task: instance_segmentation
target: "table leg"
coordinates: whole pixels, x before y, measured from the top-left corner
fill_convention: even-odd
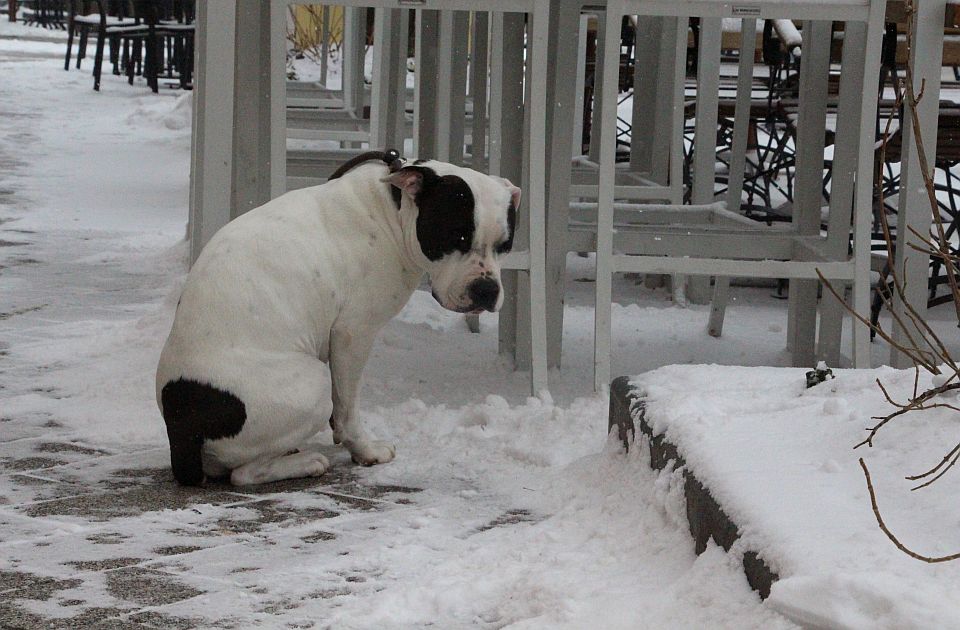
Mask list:
[[[547,65],[549,81],[547,89],[547,141],[546,180],[547,184],[546,243],[546,297],[548,365],[552,368],[561,366],[563,318],[571,173],[571,131],[574,127],[575,105],[577,94],[577,81],[570,81],[569,69],[577,67],[577,55],[580,47],[572,44],[580,34],[580,12],[578,3],[553,1],[551,5],[550,60]],[[599,97],[599,92],[595,91],[595,98]]]
[[[805,33],[799,90],[801,95],[797,123],[796,180],[792,221],[799,235],[818,235],[820,229],[822,197],[822,180],[831,29],[832,23],[828,21],[805,21],[804,26]],[[815,360],[815,345],[817,314],[818,281],[793,279],[790,284],[788,307],[788,335],[792,341],[793,366],[812,367]],[[798,259],[803,259],[803,252],[797,251]]]
[[[927,310],[929,257],[912,249],[908,243],[917,243],[917,237],[910,231],[911,227],[921,234],[928,234],[934,216],[923,179],[909,103],[904,102],[902,158],[895,265],[904,286],[905,297],[917,316],[924,318]],[[943,33],[944,0],[917,3],[913,37],[913,56],[909,61],[913,75],[914,92],[919,95],[922,86],[924,95],[916,109],[926,161],[925,168],[932,172],[936,153]],[[908,330],[895,323],[892,333],[894,341],[909,347],[913,345],[908,336],[918,339],[918,333],[912,323],[907,323]],[[904,354],[891,348],[891,365],[900,368],[912,367],[913,362]],[[894,294],[893,311],[905,322],[909,322],[905,306],[895,290]]]

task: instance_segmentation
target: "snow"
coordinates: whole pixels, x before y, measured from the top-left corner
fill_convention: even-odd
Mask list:
[[[698,557],[686,528],[679,472],[651,473],[641,448],[625,453],[606,436],[607,400],[591,393],[593,258],[570,257],[562,372],[551,374],[551,397],[526,397],[528,377],[496,354],[496,317],[481,317],[482,334],[469,334],[462,317],[443,310],[422,290],[381,334],[370,359],[359,398],[361,419],[375,436],[397,443],[395,462],[361,470],[331,446],[330,493],[304,486],[266,496],[285,521],[247,528],[266,509],[260,496],[213,488],[186,497],[169,481],[165,431],[154,400],[153,374],[186,271],[186,233],[191,97],[166,88],[158,95],[107,73],[100,93],[93,92],[88,59],[82,72],[62,70],[62,36],[21,39],[41,31],[0,22],[0,240],[19,243],[0,248],[0,456],[13,461],[47,441],[68,442],[101,455],[57,453],[64,463],[20,475],[0,470],[0,571],[25,570],[63,582],[58,598],[24,599],[5,589],[4,595],[28,613],[64,619],[82,609],[117,606],[121,616],[142,610],[243,627],[335,627],[694,628],[792,628],[791,618],[840,618],[853,627],[876,611],[856,585],[868,584],[886,606],[897,583],[882,575],[860,580],[870,558],[854,561],[841,573],[815,573],[817,559],[782,552],[782,571],[795,571],[775,592],[776,609],[749,589],[735,556],[712,546]],[[706,335],[707,306],[675,306],[668,291],[647,289],[633,277],[621,277],[614,291],[614,371],[634,374],[674,362],[785,366],[786,302],[773,298],[770,286],[733,287],[722,339]],[[868,378],[840,376],[831,384],[859,383],[849,398],[817,392],[802,395],[788,371],[708,368],[715,383],[729,383],[733,374],[761,384],[780,379],[799,396],[815,427],[843,420],[861,430]],[[846,443],[837,438],[837,451],[807,463],[803,471],[854,491]],[[920,609],[951,613],[941,590],[917,589],[894,609],[906,615]],[[363,486],[420,488],[420,492],[365,499],[342,489],[345,477]],[[64,492],[91,499],[89,512],[54,511]],[[79,571],[75,563],[128,559],[136,565],[99,572]],[[173,576],[183,585],[179,599],[142,585]],[[682,399],[671,387],[699,389],[669,367],[663,390]],[[790,541],[765,540],[766,524],[758,521],[755,541],[797,552]],[[889,575],[917,580],[927,576],[891,560]],[[957,519],[930,519],[946,545]],[[886,557],[889,544],[871,529],[872,557]],[[115,587],[124,572],[134,576],[134,593],[122,596]],[[788,457],[782,445],[760,432],[774,455]],[[148,509],[123,503],[133,493],[143,493]],[[939,310],[939,329],[950,330],[949,314]],[[909,514],[890,516],[899,532]],[[168,559],[158,549],[184,548]],[[308,537],[334,540],[305,546]]]
[[[834,370],[835,378],[806,390],[803,369],[702,366],[668,366],[637,377],[630,383],[648,398],[645,417],[656,433],[664,433],[742,532],[739,544],[758,552],[781,578],[772,588],[769,605],[799,623],[835,628],[960,628],[960,603],[954,595],[960,587],[960,564],[930,565],[905,556],[878,529],[858,459],[862,456],[870,468],[884,521],[908,546],[925,555],[937,556],[955,553],[960,544],[956,526],[960,518],[949,479],[913,493],[903,477],[931,468],[960,437],[957,413],[947,408],[906,414],[879,432],[872,447],[852,448],[866,437],[864,429],[893,410],[875,382],[881,381],[895,401],[904,401],[912,391],[915,373],[906,369]],[[930,385],[930,375],[920,375],[921,391]]]

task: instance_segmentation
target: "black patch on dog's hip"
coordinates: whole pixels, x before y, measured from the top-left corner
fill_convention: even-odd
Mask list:
[[[182,485],[199,485],[203,480],[201,453],[204,440],[211,440],[233,437],[239,433],[246,420],[245,404],[233,394],[206,384],[182,378],[165,384],[161,392],[162,409],[171,450],[171,463],[175,479]]]

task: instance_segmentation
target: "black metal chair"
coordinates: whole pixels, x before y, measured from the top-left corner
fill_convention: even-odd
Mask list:
[[[25,2],[21,2],[22,8],[22,20],[25,25],[35,25],[50,29],[63,30],[66,24],[65,0],[29,0]]]
[[[101,24],[101,13],[100,5],[93,0],[69,0],[67,26],[68,38],[64,69],[68,71],[71,60],[74,38],[78,39],[78,44],[76,60],[76,68],[80,70],[82,59],[86,57],[86,47],[91,32],[98,37]],[[108,1],[103,6],[107,11],[104,21],[106,26],[112,26],[125,24],[132,25],[133,21],[126,10],[126,3],[115,0]],[[118,64],[119,60],[113,45],[111,51],[111,60],[114,65],[114,74],[119,74]]]

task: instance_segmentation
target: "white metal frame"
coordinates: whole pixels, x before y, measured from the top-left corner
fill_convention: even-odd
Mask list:
[[[285,188],[286,160],[285,11],[291,0],[273,0],[266,6],[255,0],[239,0],[252,5],[211,9],[206,3],[199,3],[197,21],[197,74],[191,178],[191,247],[194,260],[210,237],[231,218],[282,193]],[[337,4],[349,7],[382,7],[383,26],[398,27],[399,9],[481,11],[528,14],[525,115],[526,119],[523,168],[528,248],[505,257],[503,268],[523,272],[529,289],[525,293],[529,319],[528,348],[531,372],[531,392],[536,395],[547,389],[545,301],[545,233],[547,82],[550,0],[339,0]],[[238,21],[240,30],[249,29],[270,40],[267,51],[253,65],[235,56]],[[390,124],[400,118],[395,109],[381,108],[383,117],[370,126],[378,139],[390,140]],[[266,105],[259,108],[256,129],[252,129],[248,120],[234,121],[236,111],[251,111],[250,102],[257,100]],[[261,185],[253,194],[240,178],[245,173],[268,177],[267,198]],[[379,70],[400,68],[397,60],[384,58]],[[497,153],[516,148],[512,138],[507,148],[497,137]],[[386,101],[392,96],[385,89],[371,98]],[[493,159],[497,129],[491,128],[491,155]],[[491,113],[491,120],[510,117],[509,113]],[[256,78],[259,89],[241,89]],[[242,145],[255,149],[248,153],[239,152]],[[491,171],[497,175],[497,166],[491,158]]]
[[[849,259],[835,254],[810,226],[819,223],[819,201],[813,214],[809,200],[799,209],[791,235],[794,251],[780,260],[743,260],[737,248],[738,240],[723,232],[710,237],[707,231],[688,230],[689,238],[698,244],[704,237],[717,245],[727,238],[731,247],[716,257],[687,257],[676,251],[650,255],[614,254],[615,148],[616,86],[620,50],[619,29],[607,29],[601,50],[604,57],[602,119],[606,121],[600,131],[600,167],[597,232],[594,382],[596,390],[606,389],[610,377],[612,274],[618,272],[665,273],[786,278],[811,281],[817,279],[817,270],[834,282],[852,284],[854,309],[864,314],[869,308],[870,221],[872,214],[872,181],[876,100],[871,92],[866,98],[848,88],[842,91],[842,126],[856,121],[856,167],[846,174],[854,183],[852,204],[840,200],[830,211],[838,217],[831,222],[842,222],[845,202],[854,215],[854,256]],[[784,0],[755,0],[743,6],[705,0],[608,0],[607,20],[630,14],[699,17],[708,32],[707,43],[714,42],[710,36],[719,17],[784,18],[808,20],[813,33],[834,19],[865,26],[861,46],[847,46],[844,61],[861,70],[861,77],[877,76],[885,5],[883,0],[839,0],[833,4]],[[816,128],[823,104],[806,94],[801,103],[800,135],[807,143],[798,150],[798,179],[819,176],[822,160],[823,124]],[[697,144],[702,157],[695,172],[694,193],[712,200],[713,158],[715,112],[710,118],[698,115],[704,111],[713,112],[700,96],[698,103]],[[853,362],[856,367],[869,367],[869,336],[867,328],[855,325],[853,337]],[[826,83],[826,76],[814,78],[813,72],[829,51],[822,51],[818,61],[815,45],[803,50],[810,89]],[[794,340],[795,362],[799,350],[812,353],[815,331],[803,326]],[[816,290],[813,282],[813,295],[804,301],[795,297],[797,312],[816,317]],[[701,82],[710,74],[701,65]],[[853,73],[845,72],[841,82],[846,82]],[[842,131],[847,139],[853,137],[852,131]],[[698,95],[712,95],[698,88]],[[706,137],[698,132],[709,127]],[[820,142],[810,141],[819,134]]]

